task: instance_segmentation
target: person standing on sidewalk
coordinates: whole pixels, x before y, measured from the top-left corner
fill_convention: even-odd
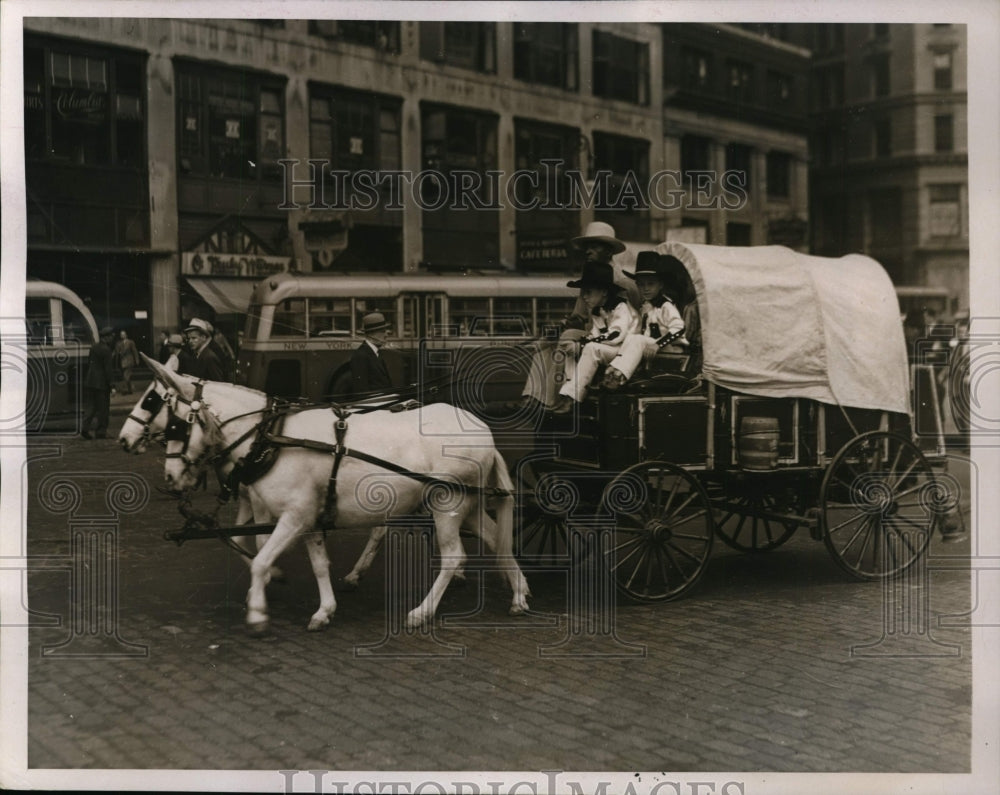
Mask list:
[[[100,333],[100,340],[91,347],[88,360],[88,367],[84,382],[88,408],[87,412],[82,421],[81,436],[85,439],[91,439],[90,424],[96,419],[95,436],[100,439],[107,438],[110,410],[110,399],[115,390],[113,384],[114,380],[112,344],[114,333],[110,327],[104,327]]]
[[[116,344],[114,354],[123,376],[123,385],[122,394],[132,394],[132,372],[139,362],[138,351],[134,342],[128,337],[127,333],[123,328],[120,332],[120,338]]]

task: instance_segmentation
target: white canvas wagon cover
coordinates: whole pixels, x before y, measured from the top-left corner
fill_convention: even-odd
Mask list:
[[[873,258],[854,254],[835,259],[801,254],[782,246],[731,247],[665,242],[656,251],[673,255],[684,263],[697,293],[701,325],[705,378],[717,385],[755,395],[770,397],[799,397],[850,407],[909,413],[908,361],[896,294],[887,273]]]

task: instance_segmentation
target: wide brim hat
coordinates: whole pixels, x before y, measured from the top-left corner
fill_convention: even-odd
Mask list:
[[[170,334],[165,344],[169,347],[175,347],[179,348],[183,347],[183,339],[181,335],[174,333],[176,334]]]
[[[581,250],[586,248],[588,243],[597,242],[607,245],[612,249],[613,253],[622,253],[626,248],[624,243],[616,238],[614,229],[611,225],[604,222],[595,221],[587,224],[583,235],[572,239],[573,247]]]
[[[614,267],[608,263],[592,262],[587,262],[579,279],[567,282],[567,286],[573,288],[614,290],[617,286],[614,280]]]
[[[391,326],[386,320],[383,314],[378,312],[373,312],[365,315],[362,319],[362,332],[367,334],[387,329]]]
[[[661,261],[661,257],[654,251],[642,251],[637,254],[634,272],[623,271],[626,276],[634,280],[640,275],[647,276],[654,276],[660,280],[664,280],[664,267]]]
[[[195,318],[190,320],[186,328],[184,329],[185,333],[192,330],[200,332],[209,337],[211,337],[214,331],[213,327],[209,322],[199,318]]]

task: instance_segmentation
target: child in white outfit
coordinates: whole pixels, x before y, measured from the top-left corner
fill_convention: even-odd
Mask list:
[[[643,303],[640,310],[642,321],[638,332],[628,336],[621,345],[618,354],[611,362],[603,384],[610,389],[617,389],[632,376],[643,359],[653,357],[663,347],[670,344],[686,347],[688,342],[684,335],[685,324],[679,311],[673,301],[665,292],[668,264],[684,269],[683,265],[669,254],[663,257],[652,251],[643,251],[637,257],[635,274],[626,273],[635,280]],[[669,264],[663,261],[668,258],[675,261]]]
[[[585,398],[587,388],[601,364],[606,364],[616,357],[623,340],[638,330],[639,322],[638,314],[624,297],[620,295],[613,279],[614,273],[612,265],[589,261],[585,266],[581,279],[569,282],[568,286],[581,288],[581,297],[590,310],[590,322],[589,335],[577,362],[576,357],[579,342],[563,347],[565,354],[565,380],[559,392],[560,396],[553,411],[558,414],[568,412],[575,402],[580,402]]]

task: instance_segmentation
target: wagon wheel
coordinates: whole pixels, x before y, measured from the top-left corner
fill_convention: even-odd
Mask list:
[[[529,564],[565,564],[571,560],[576,563],[585,557],[581,544],[574,544],[571,554],[571,540],[576,534],[567,519],[568,513],[579,506],[580,499],[578,491],[572,482],[556,473],[537,473],[529,466],[519,468],[517,479],[519,486],[517,519],[515,529],[515,554],[523,562]]]
[[[700,482],[682,468],[666,462],[648,461],[627,468],[605,488],[602,498],[602,511],[611,516],[614,523],[611,543],[606,558],[618,589],[637,601],[658,602],[677,598],[695,585],[703,573],[710,555],[713,537],[713,520],[708,496]]]
[[[905,570],[924,553],[930,541],[936,522],[935,506],[943,497],[930,466],[917,446],[903,437],[881,431],[872,431],[856,437],[845,445],[834,457],[822,480],[819,498],[821,530],[824,542],[839,566],[857,579],[874,580],[888,578]]]
[[[739,551],[756,553],[771,551],[786,542],[798,528],[799,522],[793,519],[779,519],[758,515],[762,513],[782,513],[788,511],[797,512],[797,498],[795,494],[779,495],[767,491],[740,495],[736,500],[736,505],[726,504],[719,512],[715,525],[717,535],[729,546]]]

